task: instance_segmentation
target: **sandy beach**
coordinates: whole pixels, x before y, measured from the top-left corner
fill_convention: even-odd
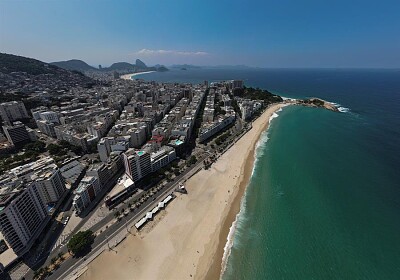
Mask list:
[[[132,77],[143,74],[149,74],[147,73],[157,72],[155,71],[144,71],[146,72],[141,72],[128,74],[122,75],[120,77],[121,79],[130,80],[131,78]]]
[[[253,128],[247,133],[213,164],[209,170],[202,170],[187,181],[185,185],[188,191],[188,195],[179,195],[166,209],[161,218],[156,218],[154,228],[144,228],[139,234],[131,235],[113,251],[105,251],[89,265],[87,271],[79,278],[84,280],[105,279],[219,279],[224,248],[230,228],[240,209],[240,202],[252,172],[254,159],[254,149],[261,133],[265,131],[274,112],[288,104],[275,104],[267,109],[253,124]]]

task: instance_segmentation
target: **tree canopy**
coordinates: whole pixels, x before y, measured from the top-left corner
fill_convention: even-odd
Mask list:
[[[88,230],[84,231],[80,231],[73,236],[69,241],[67,245],[68,249],[71,253],[75,255],[80,253],[82,252],[86,249],[92,244],[94,240],[94,236],[92,231],[91,230]]]

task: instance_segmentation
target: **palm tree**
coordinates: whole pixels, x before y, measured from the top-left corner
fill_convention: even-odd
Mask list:
[[[47,266],[43,268],[43,272],[42,275],[45,279],[49,274],[49,269]]]
[[[116,211],[114,215],[114,217],[118,219],[120,215],[119,211]]]
[[[64,260],[64,256],[63,256],[62,252],[60,252],[58,253],[58,257],[62,262]]]
[[[40,276],[44,274],[45,272],[45,268],[41,267],[38,271],[38,276]]]

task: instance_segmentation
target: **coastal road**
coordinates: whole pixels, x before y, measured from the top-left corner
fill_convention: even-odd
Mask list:
[[[132,225],[142,218],[147,212],[155,207],[161,199],[162,199],[170,193],[174,191],[178,184],[190,177],[203,167],[204,156],[195,165],[176,177],[174,181],[166,185],[161,191],[156,194],[157,199],[153,200],[150,199],[143,203],[139,209],[135,209],[136,211],[131,212],[119,222],[112,224],[109,228],[105,230],[96,237],[94,243],[93,242],[91,252],[83,258],[71,258],[63,262],[60,268],[54,272],[48,279],[68,279],[68,276],[76,269],[84,264],[90,257],[107,244],[107,242],[115,237],[123,231],[127,229],[127,225]],[[111,215],[92,228],[93,231],[100,229],[113,219],[115,218]]]

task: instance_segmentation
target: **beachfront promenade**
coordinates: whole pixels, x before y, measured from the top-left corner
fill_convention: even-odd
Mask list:
[[[140,220],[145,214],[148,211],[158,204],[159,200],[163,198],[176,187],[178,183],[186,180],[203,167],[203,162],[211,152],[207,147],[204,156],[198,159],[198,163],[187,170],[175,178],[174,182],[167,184],[160,192],[155,195],[158,199],[154,201],[148,200],[138,209],[131,212],[118,223],[114,223],[114,217],[112,214],[107,216],[100,222],[92,226],[90,229],[98,234],[92,247],[92,251],[84,258],[80,259],[70,258],[64,261],[60,268],[53,272],[49,279],[68,279],[69,276],[75,275],[79,272],[98,255],[110,246],[111,248],[120,242],[128,233],[127,229],[132,228],[136,222]],[[241,137],[247,133],[250,129],[246,129],[245,131],[229,138],[226,146],[222,153],[217,153],[215,160],[218,158],[236,143]],[[119,211],[127,205],[122,204],[117,209]],[[32,272],[30,272],[26,276],[28,279]],[[61,248],[61,251],[65,251],[65,246]],[[132,232],[137,230],[135,228]]]
[[[118,223],[111,225],[97,237],[92,250],[86,258],[78,259],[71,258],[64,263],[49,279],[73,279],[82,273],[84,273],[88,264],[105,250],[109,250],[109,245],[111,249],[122,241],[129,233],[127,229],[133,228],[135,223],[139,220],[150,210],[158,204],[159,199],[148,204],[138,212],[134,213],[133,217],[125,217]],[[175,181],[166,187],[166,189],[158,196],[161,200],[169,193],[175,189],[179,183],[185,181],[204,167],[203,160],[209,157],[205,156],[199,160],[198,163],[184,173],[177,177]],[[226,146],[222,153],[217,154],[217,159],[227,151],[234,146],[234,144],[238,141],[252,129],[252,125],[250,127],[230,140],[231,143]],[[136,231],[136,229],[132,229],[132,233]],[[69,269],[62,269],[65,267]]]
[[[127,235],[135,233],[137,228],[134,228],[134,224],[142,218],[146,213],[157,205],[159,201],[172,192],[182,182],[183,182],[195,174],[201,169],[203,168],[203,161],[205,158],[203,157],[191,168],[177,177],[175,181],[169,184],[157,195],[159,199],[152,201],[148,200],[140,210],[130,213],[119,222],[113,223],[104,223],[98,224],[92,230],[99,233],[96,238],[92,246],[92,250],[86,257],[77,259],[75,258],[70,258],[63,263],[59,269],[53,272],[53,274],[47,279],[75,279],[89,263],[105,250],[113,250]]]

